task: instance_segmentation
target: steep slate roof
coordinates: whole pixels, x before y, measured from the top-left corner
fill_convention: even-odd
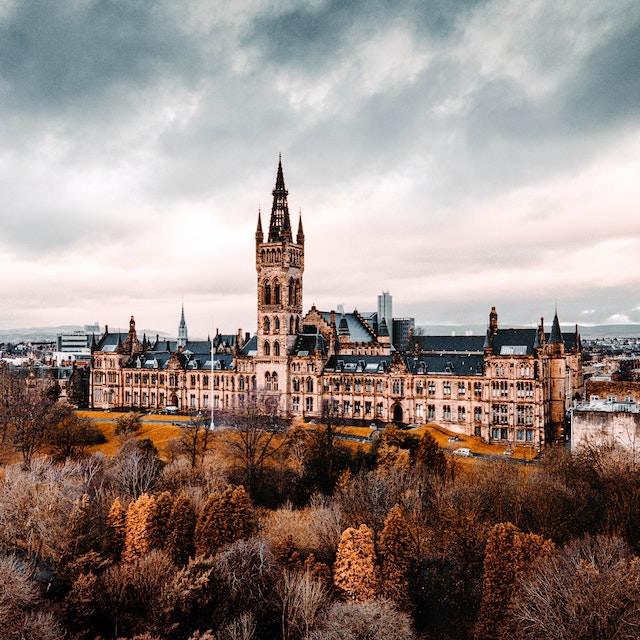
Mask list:
[[[310,355],[318,352],[323,353],[327,353],[327,345],[325,340],[321,333],[317,332],[306,332],[298,335],[291,354],[301,356]]]
[[[530,355],[535,353],[534,346],[538,330],[534,328],[528,328],[526,329],[499,329],[493,339],[492,348],[493,355]]]
[[[482,352],[485,336],[413,336],[409,344],[409,349],[414,350],[417,343],[420,351],[425,352],[431,351],[438,352],[454,352],[463,353]]]
[[[417,357],[406,356],[405,360],[410,373],[414,374],[437,375],[441,374],[446,375],[459,375],[463,376],[474,375],[482,376],[484,369],[484,356],[480,353],[470,354],[445,353],[441,354],[422,354]]]
[[[372,374],[385,372],[391,360],[391,356],[372,356],[350,355],[332,355],[326,363],[324,370],[325,372],[348,373],[365,373]]]
[[[254,335],[244,344],[242,349],[239,352],[240,355],[246,356],[257,355],[258,345],[258,340],[256,335]]]
[[[340,318],[340,322],[343,317],[346,321],[349,331],[351,342],[361,343],[374,342],[376,338],[371,334],[372,329],[371,327],[367,328],[358,317],[355,313],[346,313]],[[320,311],[321,315],[327,323],[331,324],[331,312]]]
[[[104,352],[115,352],[118,346],[122,344],[128,335],[128,333],[108,333],[103,335],[100,339],[97,344],[97,350]]]

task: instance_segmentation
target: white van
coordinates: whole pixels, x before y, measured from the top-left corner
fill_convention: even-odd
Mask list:
[[[453,455],[468,457],[472,457],[473,455],[469,448],[463,447],[457,449],[453,451]]]

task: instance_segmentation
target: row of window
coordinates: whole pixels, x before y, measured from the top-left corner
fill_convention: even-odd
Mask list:
[[[495,375],[501,377],[510,377],[518,373],[518,365],[512,365],[495,364],[494,369]],[[529,365],[521,364],[519,367],[519,377],[530,377],[532,369]]]
[[[279,333],[281,328],[281,322],[279,316],[274,316],[272,320],[268,315],[263,321],[263,329],[265,334],[269,334],[273,329],[273,333]],[[299,317],[291,316],[289,320],[289,333],[291,334],[300,332],[300,321]]]
[[[262,283],[262,299],[264,305],[280,305],[282,302],[281,285],[277,278],[272,281],[266,280]],[[301,302],[301,285],[299,280],[290,278],[288,286],[288,303],[290,306],[299,307]]]
[[[507,441],[511,440],[509,433],[510,429],[503,427],[491,427],[491,438],[495,440],[503,440]],[[516,429],[516,440],[519,442],[534,442],[534,429]]]
[[[283,255],[281,249],[263,249],[261,251],[261,258],[262,262],[279,264],[281,262]],[[302,255],[301,251],[295,249],[291,249],[288,251],[289,261],[293,264],[300,264]]]
[[[522,406],[518,405],[516,408],[516,423],[519,425],[532,425],[534,421],[534,407],[529,405]],[[509,424],[509,404],[492,404],[492,422],[495,424]]]

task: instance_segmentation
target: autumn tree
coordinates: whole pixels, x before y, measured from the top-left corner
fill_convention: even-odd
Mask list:
[[[489,640],[509,637],[513,630],[508,628],[507,606],[516,591],[517,581],[534,562],[550,554],[554,548],[553,543],[536,534],[522,533],[513,523],[501,523],[494,526],[489,535],[485,551],[483,595],[476,625],[475,636],[477,640]]]
[[[139,432],[142,427],[142,423],[141,414],[134,412],[129,412],[118,417],[115,421],[115,434],[131,433],[135,434]]]
[[[438,477],[444,478],[447,468],[447,462],[444,454],[432,434],[426,430],[419,439],[416,447],[413,452],[413,459],[416,464],[426,469]]]
[[[150,547],[154,549],[163,549],[166,544],[171,526],[171,515],[173,503],[173,499],[170,492],[164,491],[156,497],[151,515],[150,528],[151,526],[150,539]]]
[[[155,498],[146,494],[142,494],[137,500],[129,505],[126,518],[126,529],[125,542],[122,559],[129,564],[152,549],[152,537],[153,531],[152,527],[153,515],[155,507]]]
[[[408,577],[412,555],[412,542],[404,508],[397,505],[392,508],[387,517],[378,541],[378,555],[379,561],[377,582],[380,596],[394,602],[400,610],[410,610],[411,606]]]
[[[125,546],[126,532],[126,523],[127,511],[122,505],[119,498],[116,497],[109,510],[106,520],[104,544],[103,543],[104,551],[107,556],[115,561],[119,561]]]
[[[249,536],[253,533],[255,526],[255,518],[249,497],[243,486],[233,489],[229,487],[221,493],[212,494],[203,507],[197,521],[194,538],[195,547],[197,555],[214,555],[221,546]]]
[[[212,557],[191,558],[185,566],[172,575],[160,592],[157,626],[162,629],[166,638],[185,638],[195,631],[205,629],[216,628],[223,622],[226,613],[224,604],[228,597],[228,589]]]
[[[53,456],[58,460],[65,460],[69,458],[76,458],[83,455],[87,446],[101,443],[106,441],[104,434],[87,420],[78,417],[72,407],[65,403],[59,402],[52,406],[47,416],[50,424],[46,436],[46,443]]]
[[[314,428],[309,435],[303,460],[303,482],[309,494],[318,491],[326,495],[332,495],[336,484],[343,471],[349,467],[352,457],[348,448],[341,443],[339,436],[344,427],[344,420],[336,400],[330,398],[322,401],[322,414],[318,424]]]
[[[172,507],[169,522],[169,531],[165,548],[172,559],[179,566],[185,565],[194,551],[193,539],[196,521],[195,512],[191,501],[187,495],[183,493],[175,499]]]
[[[339,542],[336,559],[334,566],[334,582],[335,586],[345,599],[360,602],[373,599],[376,593],[375,568],[375,554],[373,536],[371,529],[365,525],[361,525],[358,529],[351,527],[344,531]]]

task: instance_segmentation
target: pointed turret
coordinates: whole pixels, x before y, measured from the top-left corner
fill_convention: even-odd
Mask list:
[[[255,236],[257,244],[261,244],[263,242],[264,238],[263,229],[262,231],[261,212],[259,208],[258,216],[257,227]]]
[[[549,338],[549,344],[565,344],[563,339],[556,309],[551,332]]]
[[[296,239],[297,244],[302,245],[304,244],[304,234],[302,222],[301,212],[300,211],[298,229]]]
[[[287,200],[288,192],[285,185],[281,160],[281,156],[279,156],[279,161],[275,187],[273,191],[273,200],[269,231],[268,242],[275,242],[283,240],[292,241],[292,233]]]

